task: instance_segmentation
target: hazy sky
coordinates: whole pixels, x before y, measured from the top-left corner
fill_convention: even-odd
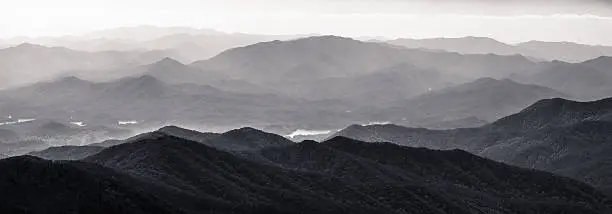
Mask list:
[[[422,0],[53,0],[0,0],[0,37],[29,36],[54,36],[70,34],[82,34],[89,31],[123,26],[146,25],[171,26],[186,26],[202,28],[212,28],[224,31],[267,34],[304,34],[311,33],[359,36],[413,37],[417,38],[436,37],[488,36],[507,42],[518,42],[532,40],[561,41],[570,41],[593,44],[603,44],[612,45],[612,2],[608,0]]]

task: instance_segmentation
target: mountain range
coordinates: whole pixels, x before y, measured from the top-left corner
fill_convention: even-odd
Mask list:
[[[488,160],[460,150],[444,151],[405,147],[387,143],[368,143],[341,137],[336,137],[321,143],[306,141],[299,143],[264,144],[283,137],[248,128],[213,135],[230,137],[221,140],[228,144],[254,144],[258,146],[240,152],[224,150],[177,136],[207,136],[211,135],[173,127],[167,127],[144,135],[133,141],[113,146],[80,160],[53,162],[30,156],[22,156],[0,160],[0,184],[6,191],[0,192],[0,209],[4,212],[25,212],[34,213],[57,212],[120,213],[200,213],[204,212],[227,213],[336,213],[340,212],[363,213],[477,213],[481,212],[494,213],[605,213],[610,211],[609,199],[601,192],[581,182],[544,172],[519,168]]]
[[[610,83],[612,80],[612,57],[598,57],[598,58],[579,63],[569,63],[557,61],[541,65],[533,74],[519,77],[517,81],[549,87],[570,95],[584,101],[601,99],[609,97],[612,90]]]
[[[329,92],[326,97],[318,96],[322,100],[293,98],[286,95],[277,95],[271,92],[253,90],[249,93],[235,92],[240,90],[213,80],[209,82],[224,88],[190,83],[181,83],[180,70],[167,70],[177,72],[177,75],[166,75],[157,70],[150,70],[143,76],[128,77],[108,82],[91,82],[74,77],[70,77],[6,91],[0,93],[13,101],[0,104],[0,114],[11,115],[23,115],[23,117],[64,121],[68,118],[73,118],[90,126],[114,126],[119,121],[137,121],[143,124],[161,124],[173,121],[214,125],[239,126],[243,124],[288,126],[289,132],[299,129],[337,129],[356,122],[365,123],[372,121],[389,121],[401,124],[426,127],[434,127],[444,123],[452,125],[452,121],[459,121],[475,117],[475,126],[482,125],[481,121],[493,121],[507,115],[514,113],[540,99],[569,96],[548,88],[532,85],[521,84],[510,80],[480,79],[473,82],[431,91],[419,79],[436,79],[437,75],[430,78],[426,71],[416,74],[416,79],[409,76],[405,79],[383,77],[388,73],[374,74],[381,78],[373,77],[364,78],[360,83],[353,78],[328,82],[336,85],[337,93],[354,88],[356,93],[348,93],[335,97],[330,87],[315,87],[315,89]],[[180,68],[184,68],[188,78],[190,72],[198,72],[167,58],[164,62]],[[175,79],[175,84],[170,84],[151,75],[170,80]],[[367,81],[373,82],[371,87],[360,87]],[[428,91],[421,95],[413,96],[415,91]],[[398,84],[385,84],[388,80],[398,81]],[[396,70],[390,70],[395,75],[405,76]],[[390,96],[374,96],[383,91]],[[400,83],[411,79],[416,84]],[[316,116],[324,113],[328,116],[324,119]],[[406,92],[401,88],[414,88]],[[301,125],[295,127],[296,120]],[[339,85],[343,82],[348,83],[344,86]],[[440,85],[448,84],[440,81]],[[447,102],[448,106],[440,104]],[[175,107],[180,102],[180,108]],[[381,86],[376,88],[374,83]]]
[[[89,52],[77,51],[61,47],[48,47],[25,43],[20,45],[3,49],[0,50],[0,68],[3,72],[0,75],[0,84],[5,88],[52,79],[74,70],[78,70],[82,72],[92,72],[102,70],[106,70],[155,62],[168,54],[163,51],[156,51],[140,52],[136,51],[126,52],[115,51],[95,52]]]
[[[215,119],[233,120],[227,116],[235,114],[235,119],[247,120],[254,117],[270,116],[261,111],[272,111],[276,109],[289,108],[300,109],[298,101],[274,95],[253,95],[227,92],[204,86],[184,87],[184,85],[173,85],[165,83],[150,75],[128,77],[109,82],[96,83],[73,77],[69,77],[54,81],[37,84],[4,92],[7,96],[19,101],[3,104],[3,114],[24,115],[31,118],[42,118],[57,119],[76,118],[91,125],[115,123],[122,120],[147,121],[165,121],[170,120],[187,121],[188,117],[195,121],[201,119],[210,120],[212,124]],[[177,103],[181,104],[180,108],[175,107]],[[193,118],[196,114],[199,118]]]
[[[52,47],[63,47],[79,51],[92,52],[119,51],[138,51],[142,52],[153,51],[163,51],[169,54],[168,57],[172,57],[186,63],[209,58],[218,54],[225,50],[229,49],[277,39],[282,40],[293,39],[303,37],[307,37],[309,35],[262,35],[235,33],[227,33],[209,29],[199,29],[184,27],[135,26],[101,30],[78,36],[48,37],[36,38],[20,37],[8,39],[0,41],[0,45],[12,46],[24,43],[32,43]]]
[[[0,213],[368,213],[552,213],[612,213],[612,158],[612,97],[612,67],[611,48],[562,42],[529,42],[518,44],[506,44],[487,38],[470,37],[415,40],[367,41],[335,36],[289,35],[284,36],[232,34],[205,29],[142,26],[99,31],[82,36],[14,39],[0,42],[0,160]]]
[[[612,56],[612,47],[587,45],[568,42],[554,42],[532,41],[516,44],[508,44],[500,42],[490,38],[482,37],[464,37],[462,38],[443,38],[421,39],[406,39],[402,38],[388,41],[382,41],[390,44],[402,46],[410,48],[415,48],[456,52],[464,54],[486,54],[509,55],[521,55],[530,57],[537,60],[542,60],[551,61],[556,60],[568,62],[581,62],[603,56]]]
[[[24,84],[42,80],[49,81],[60,76],[73,76],[92,81],[111,81],[129,76],[150,75],[171,83],[190,83],[212,85],[218,88],[227,85],[221,89],[244,93],[276,93],[308,99],[343,99],[363,104],[363,97],[382,97],[371,95],[379,93],[389,94],[388,98],[372,102],[383,103],[393,100],[409,98],[433,90],[437,90],[486,77],[500,79],[509,78],[519,82],[545,86],[573,96],[577,99],[588,100],[603,98],[611,89],[607,85],[611,76],[608,70],[609,61],[605,56],[581,63],[545,62],[536,62],[531,59],[517,55],[507,56],[487,54],[462,54],[428,50],[410,49],[378,43],[364,42],[342,37],[322,36],[285,41],[263,42],[248,46],[229,49],[214,57],[187,65],[170,58],[173,54],[164,51],[134,52],[83,52],[62,48],[49,48],[31,45],[23,45],[3,50],[10,62],[0,64],[10,65],[9,71],[27,71],[30,75],[27,81],[13,72],[4,73],[7,86]],[[45,57],[34,67],[25,61],[16,59],[22,54]],[[566,84],[579,75],[572,85]],[[587,84],[595,79],[597,84]],[[371,87],[359,87],[365,84]]]
[[[287,41],[279,41],[265,42],[240,48],[230,49],[210,59],[193,63],[194,66],[207,70],[218,70],[225,71],[230,77],[248,79],[257,82],[272,82],[280,79],[287,81],[294,79],[303,80],[362,75],[374,72],[378,70],[399,64],[407,63],[423,69],[436,69],[442,72],[468,77],[481,76],[497,77],[509,75],[530,66],[535,63],[526,58],[518,56],[472,55],[462,55],[455,53],[428,51],[402,48],[383,44],[359,41],[347,38],[332,36],[319,36]]]
[[[557,98],[540,101],[516,114],[505,117],[487,125],[477,128],[446,130],[434,130],[410,128],[394,125],[386,125],[364,126],[355,125],[339,132],[333,136],[343,136],[371,142],[392,142],[402,145],[416,147],[424,147],[438,149],[462,149],[481,156],[513,165],[538,169],[548,171],[581,180],[609,191],[612,184],[609,179],[610,163],[608,154],[610,150],[609,142],[612,138],[610,130],[612,119],[612,99],[607,99],[590,102],[578,102]]]
[[[472,117],[486,121],[494,121],[508,115],[516,113],[536,102],[543,99],[565,97],[569,96],[555,90],[541,86],[524,84],[518,83],[508,79],[498,80],[490,78],[482,78],[471,82],[434,91],[428,92],[410,99],[397,100],[387,109],[382,111],[384,115],[383,120],[398,123],[417,126],[425,124],[438,123],[442,121],[453,121],[462,120]]]
[[[411,49],[332,36],[320,36],[294,40],[266,42],[228,50],[210,59],[188,64],[166,57],[152,63],[137,64],[104,70],[76,70],[61,73],[70,75],[0,92],[0,115],[18,115],[23,118],[51,119],[63,121],[71,117],[90,124],[109,126],[120,121],[136,121],[143,124],[202,123],[231,127],[246,125],[261,127],[280,127],[285,135],[298,129],[335,130],[355,123],[366,124],[372,121],[388,121],[407,126],[437,128],[476,127],[516,112],[540,99],[559,97],[580,100],[593,100],[605,97],[612,88],[608,57],[602,57],[581,63],[549,62],[536,62],[526,57],[451,53],[436,51]],[[39,47],[34,49],[44,52],[54,48]],[[63,51],[74,52],[68,49],[58,48]],[[457,121],[469,121],[468,125]]]

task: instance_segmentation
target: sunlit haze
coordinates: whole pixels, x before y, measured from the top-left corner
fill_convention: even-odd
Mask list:
[[[25,0],[21,1],[4,1],[0,11],[0,37],[5,38],[22,36],[35,37],[49,36],[80,35],[91,31],[126,26],[150,25],[161,26],[179,26],[214,29],[227,32],[236,32],[256,34],[330,34],[355,37],[368,36],[419,38],[444,37],[481,36],[491,37],[505,42],[514,43],[533,40],[554,41],[569,41],[590,44],[612,45],[612,34],[612,15],[609,1],[580,1],[576,0],[526,1],[439,0],[435,1],[401,0],[376,1],[372,0],[316,0],[312,1],[294,0],[281,1],[277,0],[179,0],[171,1],[149,0],[94,0],[90,1],[74,0]]]

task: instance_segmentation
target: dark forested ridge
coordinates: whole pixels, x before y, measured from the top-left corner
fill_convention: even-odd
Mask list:
[[[363,126],[355,125],[336,133],[337,136],[344,136],[371,142],[392,142],[407,146],[441,149],[452,149],[459,148],[482,156],[514,165],[533,168],[552,172],[578,179],[608,190],[612,184],[610,178],[610,159],[608,155],[612,148],[609,143],[612,138],[612,99],[606,99],[590,102],[579,102],[556,98],[539,101],[518,113],[501,119],[488,125],[478,128],[446,130],[438,130],[418,129],[392,125]]]
[[[133,213],[182,213],[181,211],[167,204],[155,196],[144,191],[143,183],[129,176],[95,164],[80,162],[54,162],[30,156],[21,156],[0,160],[0,189],[2,189],[0,207],[2,213]]]
[[[136,137],[78,161],[50,161],[30,156],[14,157],[0,161],[0,185],[5,191],[1,192],[0,212],[57,213],[83,212],[89,213],[352,213],[608,213],[611,208],[606,196],[587,184],[541,171],[518,168],[479,157],[460,150],[444,151],[405,147],[387,143],[368,143],[341,137],[336,137],[320,143],[312,141],[293,143],[279,136],[249,128],[238,129],[221,134],[201,133],[176,127],[166,127],[158,131]],[[244,151],[243,146],[214,147],[210,141],[218,141],[216,145],[224,144],[255,145]],[[182,137],[191,137],[191,141]]]

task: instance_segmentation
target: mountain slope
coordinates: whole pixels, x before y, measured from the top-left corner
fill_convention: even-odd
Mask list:
[[[184,85],[171,85],[149,75],[124,78],[115,81],[99,83],[86,82],[87,88],[76,87],[66,83],[73,81],[62,80],[39,84],[4,92],[9,97],[15,100],[9,103],[1,103],[0,114],[28,115],[33,118],[49,118],[65,122],[68,118],[78,118],[89,123],[99,121],[115,124],[119,121],[132,120],[144,122],[172,121],[191,122],[209,121],[218,125],[234,125],[241,124],[247,121],[288,121],[303,113],[302,109],[321,109],[329,107],[316,104],[309,104],[289,98],[270,94],[258,95],[228,92],[208,87],[188,87]],[[56,88],[56,90],[45,90],[49,88]],[[65,95],[64,91],[72,92]]]
[[[383,68],[368,74],[351,77],[342,77],[321,79],[315,82],[302,84],[297,83],[295,88],[291,90],[296,90],[292,95],[314,99],[335,99],[346,100],[359,105],[367,104],[377,106],[385,106],[394,101],[402,99],[406,99],[434,90],[445,88],[457,84],[465,82],[466,80],[457,75],[445,74],[439,71],[431,69],[422,69],[410,64],[402,63]]]
[[[4,71],[0,75],[2,87],[18,86],[39,81],[45,81],[56,78],[60,76],[77,73],[86,75],[89,72],[94,72],[97,70],[105,70],[150,63],[163,58],[164,52],[121,52],[117,51],[97,52],[83,52],[57,47],[48,47],[30,44],[26,44],[28,43],[4,49],[0,49],[0,69]]]
[[[582,100],[593,100],[605,98],[611,94],[608,93],[612,88],[612,72],[605,68],[599,68],[598,61],[606,61],[601,59],[582,63],[575,64],[556,61],[542,66],[532,75],[526,77],[521,81],[548,87],[560,91]]]
[[[399,39],[388,41],[386,42],[395,45],[404,46],[409,48],[438,50],[468,54],[487,54],[510,55],[520,54],[516,47],[489,38],[479,37],[464,37],[462,38],[445,38],[423,39]]]
[[[596,58],[582,62],[581,64],[585,65],[594,69],[610,74],[612,74],[612,57],[608,56],[603,56]]]
[[[531,41],[528,42],[517,44],[517,46],[532,53],[533,57],[535,57],[550,60],[557,60],[569,62],[580,62],[596,58],[602,56],[612,56],[612,47],[606,46],[595,46],[579,44],[568,42],[553,42]]]
[[[462,149],[488,158],[523,167],[528,167],[552,172],[584,181],[599,187],[608,189],[612,186],[612,182],[609,177],[611,163],[608,154],[612,148],[609,143],[612,138],[611,132],[612,122],[612,106],[609,99],[590,102],[578,102],[556,98],[538,102],[518,113],[501,119],[491,124],[478,128],[447,130],[437,130],[417,129],[391,125],[363,126],[351,126],[335,134],[334,136],[343,136],[370,142],[393,142],[401,145],[439,149]]]
[[[137,135],[124,140],[111,140],[100,143],[88,145],[95,147],[111,147],[117,145],[136,142],[151,139],[155,139],[166,136],[169,136],[200,143],[222,151],[235,152],[240,152],[251,151],[271,147],[276,147],[294,144],[292,141],[282,136],[247,127],[228,131],[223,133],[200,132],[175,126],[166,126],[154,131]]]
[[[503,118],[493,123],[493,127],[498,127],[507,130],[535,130],[550,127],[561,127],[570,126],[581,122],[590,121],[605,121],[612,122],[612,98],[605,99],[591,102],[580,102],[558,98],[553,99],[548,99],[539,101],[520,112],[520,113]]]
[[[372,144],[344,138],[335,138],[321,143],[313,142],[293,143],[250,151],[251,158],[219,150],[201,143],[169,135],[158,131],[127,143],[110,147],[81,161],[49,161],[27,156],[0,160],[0,187],[12,191],[0,193],[0,211],[5,212],[22,212],[25,206],[29,213],[62,212],[113,213],[297,213],[475,213],[483,212],[492,213],[607,213],[610,209],[606,196],[586,184],[538,171],[522,169],[480,158],[463,151],[439,151],[402,147],[388,143]],[[267,144],[265,139],[274,137],[249,127],[225,133],[237,143],[248,141]],[[166,127],[161,130],[184,136],[205,136],[179,127]]]
[[[399,118],[403,118],[410,123],[416,125],[422,125],[462,119],[471,117],[475,117],[487,121],[493,121],[503,117],[517,112],[541,99],[560,97],[566,97],[568,96],[551,89],[539,86],[522,84],[507,79],[503,80],[497,80],[489,78],[482,78],[472,82],[435,91],[424,94],[411,99],[401,101],[394,104],[394,107],[387,110],[385,120],[391,120]]]
[[[254,94],[263,94],[271,92],[264,87],[254,84],[249,81],[228,78],[225,74],[209,70],[203,70],[196,67],[183,64],[171,58],[165,58],[155,63],[135,68],[134,71],[129,71],[129,73],[150,75],[164,82],[171,84],[196,85],[200,86],[207,85],[226,91]]]
[[[484,76],[497,77],[503,77],[534,65],[534,63],[524,57],[514,56],[476,55],[462,55],[454,53],[438,52],[406,49],[383,44],[362,42],[346,38],[330,36],[321,36],[281,42],[281,41],[266,42],[240,48],[231,49],[209,60],[196,62],[192,65],[208,70],[222,71],[232,78],[252,80],[258,82],[275,82],[293,80],[312,80],[325,78],[354,76],[368,74],[380,69],[403,63],[412,64],[420,68],[438,70],[442,72],[469,77],[480,77]]]
[[[521,55],[540,60],[549,60],[547,61],[557,60],[576,63],[596,58],[602,56],[612,56],[612,47],[602,46],[596,46],[586,45],[568,42],[551,42],[533,41],[517,44],[516,45],[503,43],[490,38],[482,37],[464,37],[462,38],[444,38],[422,39],[398,39],[385,42],[392,44],[412,48],[416,48],[455,52],[466,54],[486,54],[509,55]]]
[[[396,213],[414,212],[421,213],[470,213],[479,210],[489,210],[493,213],[506,213],[510,212],[533,213],[539,212],[550,213],[562,210],[570,210],[587,213],[596,213],[609,209],[600,202],[606,198],[588,186],[572,180],[556,177],[550,174],[514,168],[479,158],[464,152],[454,155],[459,159],[466,160],[474,159],[476,166],[488,161],[492,172],[513,174],[515,179],[503,174],[496,175],[505,182],[493,179],[487,181],[501,186],[485,185],[476,178],[486,179],[484,174],[475,174],[469,179],[461,173],[452,173],[458,177],[440,177],[451,169],[462,171],[464,167],[455,166],[456,160],[444,161],[443,157],[453,157],[453,152],[439,152],[407,148],[403,149],[428,158],[433,153],[439,153],[441,165],[431,164],[431,170],[438,170],[425,175],[420,171],[407,166],[419,166],[418,162],[403,162],[400,154],[388,157],[384,160],[370,156],[381,152],[375,149],[387,151],[402,149],[388,144],[374,145],[370,148],[362,148],[371,145],[347,139],[336,139],[320,144],[312,142],[263,149],[260,154],[269,161],[245,159],[212,148],[200,143],[169,136],[161,136],[132,143],[112,147],[86,159],[86,161],[100,164],[148,181],[157,186],[164,186],[179,192],[195,196],[191,201],[183,201],[185,206],[190,207],[199,200],[214,198],[218,201],[214,207],[230,206],[236,211],[250,207],[250,213],[266,210],[270,213],[288,212],[315,213],[334,213],[338,212],[369,213],[375,212]],[[523,195],[512,200],[505,200],[503,195],[512,193],[517,195]],[[464,202],[464,200],[477,200],[482,203],[477,205]],[[513,186],[514,190],[507,190],[505,185]],[[358,153],[365,150],[373,150],[366,154]],[[458,178],[467,179],[456,184]],[[542,203],[530,203],[532,199]],[[440,166],[450,164],[448,168]],[[364,172],[358,169],[368,169]],[[523,181],[530,181],[519,185]],[[464,168],[470,171],[475,169]]]
[[[367,185],[373,190],[372,195],[390,201],[394,200],[384,194],[400,194],[401,190],[385,192],[380,190],[375,190],[380,183],[402,189],[411,187],[401,185],[406,182],[418,186],[425,185],[424,191],[431,191],[434,195],[439,194],[438,188],[444,189],[447,199],[456,197],[464,199],[458,200],[455,208],[443,206],[439,209],[449,209],[464,210],[471,212],[487,210],[488,213],[505,212],[503,208],[517,212],[526,213],[539,209],[522,202],[519,198],[507,204],[495,202],[497,196],[521,192],[526,190],[525,199],[539,201],[538,197],[549,197],[544,195],[536,196],[531,194],[540,191],[549,191],[556,188],[559,184],[553,184],[546,187],[538,186],[539,190],[532,189],[531,183],[554,182],[565,183],[568,179],[563,178],[556,181],[557,177],[551,174],[512,167],[475,156],[463,151],[437,151],[404,147],[386,143],[366,143],[340,137],[336,137],[320,144],[313,142],[304,142],[293,146],[265,149],[261,153],[271,161],[285,167],[327,174],[352,183],[363,183]],[[481,203],[473,206],[462,205],[462,202],[475,195],[489,195],[488,199],[475,199]],[[524,208],[518,208],[512,203],[523,204]],[[408,194],[402,198],[410,198],[418,196]],[[458,186],[465,187],[454,190]],[[591,187],[583,186],[585,190]],[[567,191],[565,194],[574,195]],[[570,207],[560,209],[574,209]]]
[[[29,153],[29,155],[49,160],[80,160],[92,155],[96,154],[104,149],[104,147],[94,146],[62,146],[60,147],[52,147],[41,151],[33,152]]]
[[[74,212],[101,213],[182,213],[181,211],[170,206],[163,201],[148,193],[142,191],[142,185],[134,179],[106,168],[93,164],[78,162],[53,162],[29,156],[24,156],[0,160],[0,188],[4,189],[0,195],[0,209],[4,213],[69,213]]]
[[[201,70],[197,68],[188,66],[170,58],[165,58],[153,64],[147,65],[143,67],[147,74],[162,80],[165,82],[173,84],[188,83],[210,83],[217,82],[225,78],[220,74]]]
[[[145,138],[153,138],[165,135],[198,142],[219,150],[235,152],[256,150],[269,147],[275,147],[295,144],[291,140],[275,134],[265,132],[255,129],[247,127],[228,131],[224,133],[203,133],[196,131],[173,126],[166,126],[154,132],[135,138],[128,139],[127,142],[133,142]]]
[[[188,206],[195,207],[207,199],[215,199],[208,203],[209,208],[198,211],[231,207],[235,212],[254,213],[332,213],[344,210],[349,210],[358,213],[364,213],[374,211],[371,200],[360,194],[356,197],[361,198],[365,204],[359,206],[362,210],[348,205],[352,202],[331,199],[330,193],[340,194],[341,190],[354,191],[337,186],[343,184],[333,180],[326,181],[319,176],[297,173],[246,161],[230,154],[216,150],[202,144],[173,137],[163,136],[159,138],[115,146],[85,160],[97,163],[131,174],[160,186],[165,186],[194,196]],[[342,197],[341,194],[334,197]]]

